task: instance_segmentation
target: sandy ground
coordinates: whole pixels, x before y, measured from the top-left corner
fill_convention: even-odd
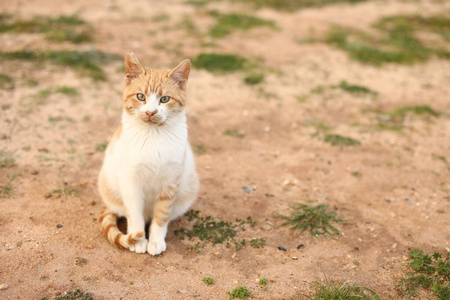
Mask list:
[[[1,199],[0,222],[0,283],[10,286],[0,292],[0,299],[51,299],[77,287],[99,299],[228,299],[226,292],[242,284],[252,291],[255,299],[296,299],[296,292],[309,293],[311,283],[326,276],[337,281],[343,280],[372,289],[384,299],[397,299],[394,280],[404,273],[408,249],[417,247],[429,252],[450,250],[450,168],[436,156],[450,157],[450,119],[442,118],[426,121],[412,118],[406,121],[407,129],[397,132],[376,130],[372,125],[376,115],[364,112],[373,109],[391,110],[402,105],[429,105],[438,110],[450,113],[450,62],[436,59],[411,66],[387,65],[381,68],[366,66],[348,59],[345,53],[324,44],[302,44],[297,41],[308,37],[311,32],[324,32],[333,23],[364,29],[380,17],[402,13],[432,14],[449,8],[445,1],[372,1],[353,6],[342,4],[287,13],[267,9],[255,10],[227,2],[212,3],[209,7],[225,11],[244,11],[276,22],[278,29],[257,28],[247,32],[238,32],[215,42],[217,47],[204,49],[199,45],[210,40],[191,36],[175,25],[188,15],[204,33],[213,21],[204,11],[178,1],[87,1],[1,1],[1,10],[25,19],[41,14],[54,16],[77,13],[93,26],[95,43],[80,45],[48,43],[40,34],[0,34],[0,50],[96,49],[120,55],[133,50],[145,66],[172,68],[182,59],[210,51],[238,54],[250,58],[259,57],[267,70],[265,84],[253,87],[243,84],[244,72],[219,75],[196,69],[191,72],[187,109],[191,143],[204,146],[205,153],[195,155],[202,186],[200,195],[193,208],[224,222],[251,216],[258,224],[240,235],[241,239],[264,238],[268,244],[260,250],[248,246],[238,251],[221,245],[207,246],[198,253],[188,249],[190,242],[178,240],[172,230],[191,226],[185,217],[171,224],[167,238],[168,250],[161,256],[140,255],[112,247],[101,234],[96,220],[104,208],[96,189],[96,179],[104,153],[94,151],[96,146],[108,140],[121,111],[123,80],[120,61],[104,67],[110,80],[98,83],[61,67],[14,61],[1,61],[1,71],[16,79],[15,90],[0,90],[0,105],[11,105],[0,113],[0,149],[14,152],[16,163],[14,167],[0,169],[0,183],[5,184],[7,175],[15,175],[13,198]],[[282,226],[277,214],[288,214],[290,203],[304,202],[309,198],[315,203],[330,203],[350,224],[337,226],[343,231],[340,240],[318,239],[307,234],[298,235]],[[300,102],[296,99],[319,85],[337,85],[342,80],[372,88],[379,93],[377,98],[354,96],[333,88]],[[362,146],[341,148],[332,146],[311,136],[315,131],[310,122],[321,122],[333,127],[332,132],[358,139]],[[81,95],[75,98],[53,93],[42,103],[36,103],[34,95],[40,90],[64,85],[78,88]],[[65,186],[76,188],[81,194],[48,197],[51,191]],[[222,134],[228,128],[240,130],[246,136],[239,138]],[[38,80],[38,86],[30,87],[22,83],[24,77]],[[207,287],[202,281],[203,276],[215,278],[215,284]],[[170,19],[157,22],[151,18],[163,14],[169,15]],[[270,280],[265,288],[257,284],[262,277]],[[154,45],[162,43],[174,51],[161,50]],[[77,256],[86,259],[85,265],[77,265]],[[59,122],[50,122],[48,117],[63,117]],[[432,299],[431,294],[421,294],[422,299]],[[244,193],[242,186],[250,187],[251,193]],[[288,251],[279,251],[277,246],[284,246]]]

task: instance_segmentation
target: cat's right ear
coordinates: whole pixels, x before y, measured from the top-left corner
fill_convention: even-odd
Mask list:
[[[137,58],[132,51],[125,56],[125,66],[126,82],[127,86],[129,84],[135,79],[145,72],[145,71],[144,67],[140,64]]]

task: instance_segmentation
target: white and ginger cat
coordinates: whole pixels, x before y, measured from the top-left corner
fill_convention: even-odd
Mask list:
[[[188,132],[185,113],[186,87],[190,71],[191,63],[188,58],[172,70],[158,70],[143,67],[132,52],[125,56],[126,84],[123,95],[123,111],[121,121],[117,127],[107,148],[103,165],[98,178],[98,187],[107,209],[100,218],[102,231],[111,243],[138,253],[148,253],[155,256],[166,250],[165,239],[169,222],[185,213],[196,198],[199,186],[192,150],[188,142]],[[127,235],[122,234],[117,227],[117,219],[124,216],[127,218]],[[149,241],[145,237],[145,227],[150,218]]]

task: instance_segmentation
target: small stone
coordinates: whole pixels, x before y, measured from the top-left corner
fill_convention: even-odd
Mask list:
[[[52,193],[48,192],[50,193],[46,193],[44,196],[44,198],[46,198],[47,199],[52,197]]]
[[[63,225],[58,223],[56,226],[58,228],[62,228],[63,226]]]
[[[392,202],[391,199],[385,199],[385,202],[390,203]]]
[[[282,246],[278,246],[278,250],[283,251],[287,251],[287,249],[286,248]]]
[[[61,294],[61,292],[56,292],[55,294],[56,296],[60,296]]]
[[[244,192],[245,193],[249,194],[250,193],[250,189],[246,186],[243,186],[242,189]]]
[[[304,244],[299,244],[297,247],[297,249],[300,249],[304,247]]]
[[[38,266],[37,268],[36,266],[36,269],[41,270],[43,270],[43,267]]]
[[[359,251],[360,250],[359,247],[354,247],[354,251],[355,250]]]
[[[9,285],[4,283],[2,284],[0,284],[0,290],[5,290],[9,288]]]
[[[39,171],[37,170],[33,170],[29,173],[32,175],[38,175],[39,173]]]
[[[92,245],[87,244],[87,245],[82,246],[86,249],[93,249]]]
[[[293,260],[298,260],[298,257],[292,257]]]
[[[274,197],[274,195],[269,193],[266,193],[265,196],[268,197]]]

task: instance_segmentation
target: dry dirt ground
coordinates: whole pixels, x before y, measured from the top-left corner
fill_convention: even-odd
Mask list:
[[[97,219],[104,208],[96,189],[96,178],[104,156],[97,147],[109,139],[113,127],[121,112],[122,70],[120,60],[104,66],[109,80],[98,83],[62,66],[1,59],[1,72],[15,78],[15,89],[0,90],[0,150],[13,152],[16,165],[0,169],[0,185],[12,182],[12,196],[1,199],[0,222],[0,283],[9,287],[0,291],[0,299],[49,299],[79,287],[97,299],[228,299],[227,292],[240,285],[247,286],[255,299],[297,299],[296,291],[308,294],[315,279],[329,278],[367,287],[377,292],[382,299],[401,299],[395,291],[395,279],[404,274],[408,248],[421,248],[427,252],[450,251],[450,169],[450,122],[450,118],[406,118],[404,131],[381,130],[374,126],[375,110],[391,111],[403,105],[428,105],[442,112],[450,113],[450,61],[435,58],[409,66],[390,64],[374,67],[350,60],[345,52],[322,43],[298,43],[313,33],[325,32],[333,23],[364,29],[381,17],[402,13],[432,14],[450,9],[447,1],[369,1],[355,5],[339,4],[287,12],[264,8],[258,10],[232,2],[213,2],[202,8],[177,1],[23,0],[0,2],[1,11],[25,20],[37,15],[57,16],[77,14],[92,26],[94,41],[79,45],[49,42],[39,33],[0,33],[0,51],[27,50],[95,49],[122,56],[132,50],[145,66],[161,68],[173,67],[185,57],[195,58],[201,52],[231,53],[252,59],[265,68],[265,82],[253,87],[242,82],[246,72],[215,74],[194,67],[191,73],[187,109],[191,142],[197,147],[196,162],[202,185],[201,192],[193,208],[218,220],[232,221],[252,216],[257,225],[238,235],[241,239],[264,238],[268,244],[258,250],[247,245],[239,251],[220,245],[207,245],[198,252],[188,249],[192,242],[182,241],[174,235],[173,230],[192,226],[185,216],[171,224],[167,238],[168,250],[158,258],[116,249],[101,235]],[[281,224],[278,214],[289,214],[291,203],[309,200],[314,204],[327,203],[350,224],[337,226],[342,232],[340,239],[317,238],[305,233],[298,235]],[[188,18],[204,33],[213,21],[206,11],[213,8],[222,11],[244,12],[276,22],[276,29],[261,27],[246,31],[236,31],[221,39],[212,40],[191,34],[179,22]],[[378,96],[355,96],[340,90],[328,88],[301,101],[315,87],[336,85],[343,80],[378,91]],[[332,127],[331,132],[359,140],[361,146],[337,147],[324,142],[321,134],[314,136],[319,123]],[[38,91],[66,85],[78,89],[80,96],[71,97],[57,92],[37,101]],[[236,129],[241,137],[222,134],[228,129]],[[207,287],[202,277],[213,277],[216,283]],[[266,287],[258,285],[259,278],[270,279]],[[36,86],[25,85],[27,79],[38,81]],[[432,294],[423,293],[421,299],[433,299]],[[282,245],[287,251],[277,250]]]

